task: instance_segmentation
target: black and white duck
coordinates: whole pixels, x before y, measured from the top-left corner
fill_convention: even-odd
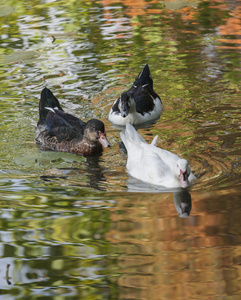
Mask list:
[[[163,109],[162,102],[160,98],[153,88],[153,81],[151,77],[150,70],[147,63],[139,74],[132,86],[127,92],[123,92],[114,103],[109,113],[109,119],[113,124],[118,125],[125,126],[127,122],[133,125],[137,125],[157,120],[160,116]]]

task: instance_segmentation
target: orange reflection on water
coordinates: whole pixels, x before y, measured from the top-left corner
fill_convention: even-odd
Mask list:
[[[226,295],[240,292],[240,279],[239,268],[240,246],[239,223],[240,213],[240,198],[235,189],[202,193],[191,193],[193,201],[193,209],[189,218],[183,219],[178,217],[173,204],[173,194],[134,193],[129,196],[121,197],[117,200],[116,207],[111,208],[112,227],[106,235],[107,240],[118,248],[118,265],[121,271],[121,275],[118,280],[120,294],[118,299],[206,299],[220,299]],[[232,211],[236,206],[236,212]]]
[[[222,25],[218,27],[220,36],[221,35],[225,35],[240,36],[241,34],[241,7],[237,7],[232,11],[230,13],[230,18],[228,18],[225,25]],[[218,46],[218,48],[223,49],[241,49],[240,42],[241,44],[241,42],[240,38],[225,39],[221,38],[220,37],[219,42],[223,43],[232,44],[232,46],[230,45],[226,45]],[[236,44],[238,45],[233,45]]]
[[[224,25],[219,26],[219,33],[222,35],[241,35],[241,7],[237,7],[232,11],[230,11],[230,18],[228,18],[226,24]]]
[[[99,2],[102,3],[104,7],[107,7],[114,4],[122,3],[123,6],[126,7],[126,13],[132,17],[135,17],[139,15],[143,15],[153,13],[157,14],[162,12],[162,10],[158,9],[150,9],[147,7],[151,4],[161,3],[159,2],[161,1],[153,0],[147,2],[143,0],[136,0],[132,1],[126,0],[103,0]]]

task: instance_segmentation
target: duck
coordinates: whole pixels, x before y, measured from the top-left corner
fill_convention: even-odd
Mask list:
[[[127,151],[127,158],[126,169],[131,176],[142,181],[150,184],[167,188],[187,188],[191,186],[195,177],[191,170],[190,166],[187,160],[179,157],[175,154],[167,150],[157,147],[157,137],[156,135],[150,145],[144,139],[131,124],[127,123],[125,129],[120,133],[121,139],[124,144]]]
[[[35,141],[45,150],[51,150],[55,151],[68,152],[88,157],[102,153],[104,147],[110,147],[110,144],[106,136],[105,127],[103,122],[97,119],[92,119],[85,122],[78,118],[68,113],[64,112],[58,100],[54,95],[51,90],[45,87],[41,93],[39,104],[39,119],[36,128],[36,136]]]
[[[160,98],[153,88],[153,82],[148,64],[146,64],[142,70],[129,90],[122,93],[116,100],[111,108],[108,118],[111,123],[115,125],[125,126],[127,122],[133,125],[138,125],[149,122],[153,122],[160,118],[163,108],[162,102]]]

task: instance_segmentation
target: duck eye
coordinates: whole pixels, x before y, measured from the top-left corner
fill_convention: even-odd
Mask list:
[[[104,133],[99,130],[98,133],[98,138],[103,137],[101,136],[106,136],[106,133]]]

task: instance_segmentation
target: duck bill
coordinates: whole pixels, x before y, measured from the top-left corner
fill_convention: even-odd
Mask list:
[[[125,105],[123,108],[122,106],[121,115],[123,118],[127,117],[127,116],[129,113],[129,108]]]
[[[121,117],[125,118],[128,114],[126,111],[121,111]]]
[[[181,172],[179,176],[180,182],[181,187],[183,188],[187,188],[189,185],[188,179],[188,175],[187,172]]]
[[[187,203],[182,202],[180,205],[180,208],[183,216],[185,214],[189,215],[189,205],[188,207]]]
[[[100,133],[99,135],[99,139],[98,139],[100,143],[101,143],[103,147],[111,147],[111,146],[108,140],[107,139],[105,134],[104,133]]]

